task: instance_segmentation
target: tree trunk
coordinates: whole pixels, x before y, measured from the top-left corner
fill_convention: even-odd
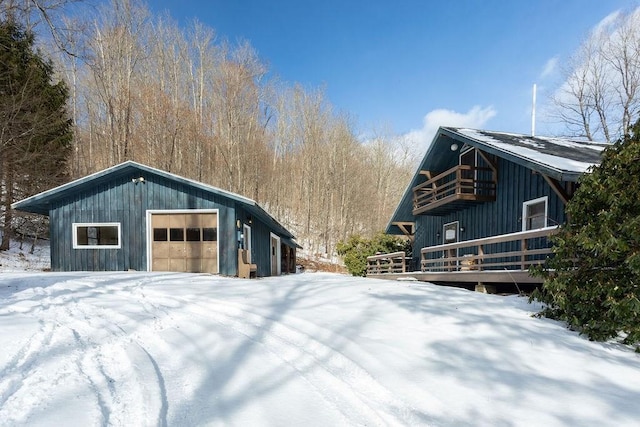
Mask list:
[[[13,213],[11,206],[13,199],[13,167],[8,155],[4,163],[4,178],[5,190],[2,202],[4,209],[4,220],[2,226],[2,239],[0,243],[0,251],[4,251],[9,250],[10,244],[11,228]]]

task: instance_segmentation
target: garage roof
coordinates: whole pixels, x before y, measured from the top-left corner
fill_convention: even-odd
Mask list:
[[[163,177],[174,182],[200,189],[205,192],[231,199],[239,203],[254,217],[259,219],[270,227],[278,234],[286,238],[293,243],[294,236],[253,200],[231,192],[193,180],[132,161],[127,161],[117,165],[78,179],[43,192],[12,204],[12,208],[19,210],[48,216],[50,209],[54,203],[62,200],[71,194],[88,190],[97,185],[119,178],[139,173],[152,174]]]

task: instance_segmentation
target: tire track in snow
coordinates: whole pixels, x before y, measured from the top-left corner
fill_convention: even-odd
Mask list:
[[[82,331],[79,345],[83,350],[83,364],[79,366],[95,393],[104,419],[110,420],[115,418],[114,424],[126,425],[128,420],[158,418],[158,425],[167,426],[168,401],[163,376],[157,363],[149,351],[136,337],[140,330],[154,329],[145,325],[140,325],[134,334],[129,333],[119,325],[115,319],[122,319],[123,315],[111,309],[86,304],[74,299],[73,308],[63,307],[71,323],[78,325],[72,319],[81,316],[86,326]],[[157,379],[157,390],[147,388],[147,381],[151,376]],[[108,390],[108,395],[104,394],[102,390]],[[127,317],[127,321],[136,321]],[[108,372],[114,368],[117,372]],[[133,372],[135,379],[131,378]]]
[[[43,349],[50,345],[55,329],[55,325],[51,323],[46,323],[40,320],[40,327],[14,355],[0,372],[0,408],[4,406],[8,399],[22,388],[25,379],[36,366],[37,360]]]
[[[32,293],[38,297],[37,305],[30,303],[30,317],[38,317],[43,325],[40,331],[33,335],[2,370],[0,378],[0,411],[12,411],[5,403],[22,388],[31,393],[33,385],[24,381],[36,370],[40,370],[44,359],[51,351],[49,344],[55,331],[66,338],[69,355],[57,368],[62,372],[48,372],[43,383],[35,384],[42,401],[50,400],[55,393],[55,385],[73,369],[77,372],[76,377],[82,379],[95,397],[101,425],[125,425],[131,420],[150,420],[157,416],[159,426],[167,426],[168,403],[164,382],[158,365],[149,351],[118,324],[118,320],[133,322],[138,321],[116,311],[81,301],[85,297],[100,298],[100,294],[114,291],[127,299],[131,287],[135,288],[139,283],[127,285],[127,277],[117,285],[98,288],[106,279],[94,281],[78,280],[67,280],[47,289],[35,288]],[[10,407],[23,408],[19,412],[25,413],[25,408],[32,399],[27,396],[16,396]],[[157,377],[158,390],[150,389],[144,383],[148,377]],[[52,296],[60,288],[74,291]],[[43,332],[44,327],[49,328],[50,332]]]
[[[388,425],[399,424],[410,425],[425,424],[425,416],[398,399],[386,388],[376,380],[362,367],[337,350],[323,343],[301,329],[290,325],[286,325],[280,320],[258,314],[248,306],[238,303],[217,299],[207,300],[216,303],[214,310],[188,298],[169,296],[146,289],[147,302],[153,304],[157,311],[166,311],[162,302],[172,304],[174,300],[184,303],[180,310],[185,310],[197,317],[210,320],[229,328],[260,345],[277,359],[291,367],[329,403],[344,416],[347,421],[359,424]],[[314,331],[322,327],[295,317],[298,323],[308,323]],[[294,318],[287,317],[288,322]]]

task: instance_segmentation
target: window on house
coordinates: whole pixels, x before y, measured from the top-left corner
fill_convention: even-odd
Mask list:
[[[120,223],[73,223],[73,247],[76,249],[100,249],[121,248],[120,235]]]
[[[548,196],[524,202],[523,205],[523,211],[522,230],[525,231],[543,228],[547,226],[547,222]]]

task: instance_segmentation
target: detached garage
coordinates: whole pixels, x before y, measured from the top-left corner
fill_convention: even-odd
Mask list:
[[[260,276],[278,275],[295,271],[296,244],[293,235],[251,199],[134,162],[129,161],[33,196],[13,204],[13,209],[50,216],[51,266],[54,271],[115,271],[120,270],[202,272],[232,276],[251,271]]]

